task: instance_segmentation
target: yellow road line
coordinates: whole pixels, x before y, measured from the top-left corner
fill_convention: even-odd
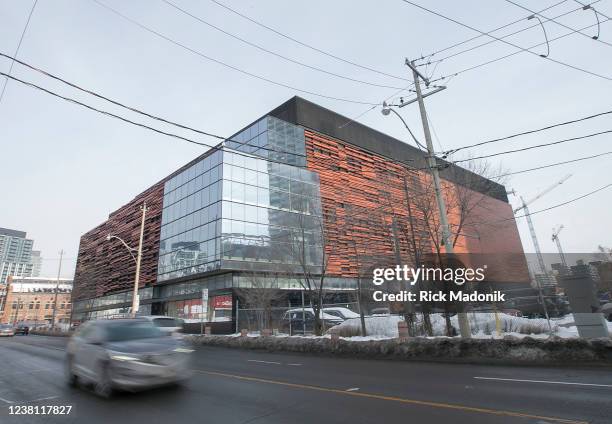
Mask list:
[[[231,378],[235,379],[283,386],[337,394],[397,402],[415,405],[449,409],[478,413],[531,419],[546,420],[551,422],[567,424],[588,424],[588,422],[553,417],[541,416],[516,412],[467,406],[445,403],[402,398],[398,397],[373,394],[354,391],[348,392],[344,390],[280,381],[225,373],[213,371],[199,370],[194,370],[200,373],[222,377]]]

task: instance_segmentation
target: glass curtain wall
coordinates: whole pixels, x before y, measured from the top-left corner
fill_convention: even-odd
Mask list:
[[[158,282],[198,273],[209,271],[219,267],[220,227],[221,218],[222,151],[216,151],[165,182],[164,192],[158,273]]]
[[[158,281],[165,281],[221,268],[234,269],[246,269],[240,263],[258,263],[261,270],[261,264],[278,264],[270,270],[278,269],[280,264],[297,263],[310,266],[320,265],[322,258],[321,227],[321,207],[318,174],[305,169],[305,153],[304,130],[297,126],[269,116],[258,121],[225,142],[225,146],[165,182],[158,270]]]

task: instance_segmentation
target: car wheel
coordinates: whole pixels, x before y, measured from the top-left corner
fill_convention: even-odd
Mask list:
[[[113,393],[112,383],[110,377],[110,372],[108,364],[102,363],[99,367],[98,377],[96,382],[94,384],[94,391],[97,396],[104,398],[110,398]]]
[[[73,359],[72,357],[68,357],[66,363],[66,370],[65,368],[66,376],[66,380],[68,385],[72,387],[76,387],[78,384],[78,379],[75,373],[74,374]]]

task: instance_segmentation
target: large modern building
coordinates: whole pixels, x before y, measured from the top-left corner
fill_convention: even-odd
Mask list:
[[[288,292],[301,290],[300,277],[324,272],[327,293],[346,293],[355,290],[357,279],[368,273],[368,267],[374,264],[413,263],[419,255],[438,251],[440,239],[436,222],[436,208],[431,191],[431,178],[422,152],[396,139],[360,124],[299,97],[294,97],[157,183],[111,214],[107,220],[81,237],[73,293],[73,322],[126,312],[130,306],[135,268],[133,259],[123,245],[115,239],[107,241],[107,234],[119,236],[133,247],[138,243],[141,206],[146,201],[148,208],[140,282],[140,312],[178,316],[187,319],[200,319],[202,289],[209,289],[208,320],[229,322],[234,313],[236,289],[252,287],[253,274],[261,281],[267,278]],[[504,187],[469,171],[440,161],[443,183],[458,252],[523,255],[521,243]],[[523,276],[520,265],[512,269]],[[472,216],[464,216],[468,208]]]
[[[0,228],[0,284],[6,284],[7,280],[9,276],[20,277],[27,277],[32,275],[33,268],[32,257],[32,249],[34,241],[26,237],[26,232],[3,228]]]

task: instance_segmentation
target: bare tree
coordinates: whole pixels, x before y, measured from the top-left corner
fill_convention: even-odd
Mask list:
[[[257,273],[249,271],[243,274],[249,287],[237,289],[237,294],[245,306],[256,310],[257,321],[259,330],[269,329],[271,324],[271,313],[273,304],[280,301],[286,297],[285,293],[280,289],[279,278],[278,274],[272,273]]]
[[[309,215],[303,214],[295,214],[297,221],[297,227],[292,232],[291,241],[288,246],[287,259],[287,265],[292,273],[296,271],[301,275],[297,278],[311,303],[314,314],[314,333],[322,336],[323,324],[321,319],[326,277],[327,277],[331,246],[327,241],[322,214],[313,213]]]

